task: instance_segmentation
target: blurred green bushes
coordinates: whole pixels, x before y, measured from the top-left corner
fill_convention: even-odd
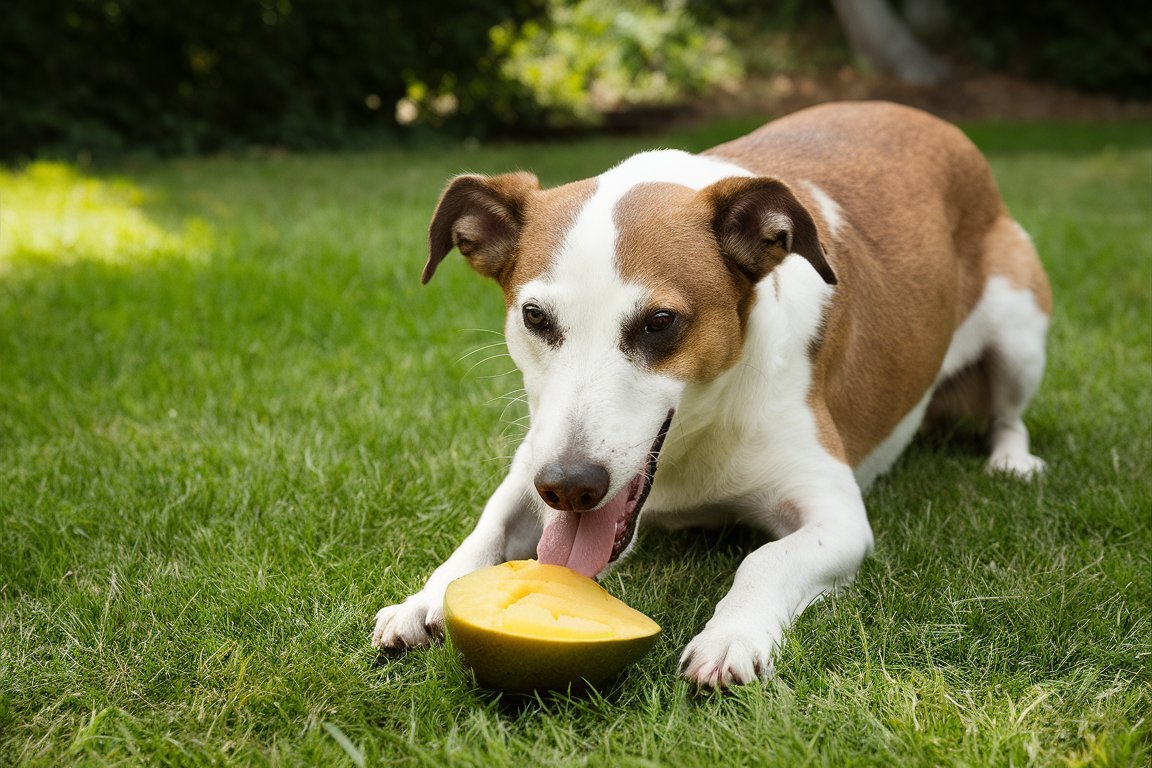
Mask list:
[[[607,113],[669,103],[737,81],[743,67],[759,72],[812,63],[846,60],[830,3],[794,0],[410,0],[7,0],[0,16],[0,160],[39,155],[113,154],[126,150],[193,153],[260,145],[303,149],[362,146],[432,129],[477,137],[597,124]],[[1130,97],[1152,97],[1152,7],[1115,0],[1000,3],[996,0],[953,1],[953,23],[948,53],[960,60],[1086,89]]]
[[[113,153],[142,147],[166,154],[213,151],[257,144],[303,149],[354,146],[430,126],[479,137],[595,123],[602,112],[639,104],[664,103],[732,79],[740,73],[738,58],[722,36],[705,30],[674,1],[663,6],[649,0],[439,0],[425,3],[366,0],[69,0],[10,0],[0,32],[0,159],[35,154]]]
[[[500,77],[529,92],[548,125],[561,126],[597,124],[606,115],[634,107],[666,105],[719,86],[735,86],[742,74],[741,59],[724,34],[704,25],[677,4],[659,5],[638,0],[549,0],[548,24],[526,23],[518,30],[509,23],[493,30],[494,49],[502,59]]]
[[[508,21],[517,23],[544,15],[543,0],[437,0],[423,3],[365,0],[6,0],[0,18],[0,157],[10,158],[35,152],[70,153],[81,149],[102,154],[145,147],[164,153],[202,152],[253,144],[308,148],[355,145],[395,131],[394,107],[412,81],[452,82],[462,115],[478,115],[483,129],[491,71],[478,66],[489,52],[489,29]]]

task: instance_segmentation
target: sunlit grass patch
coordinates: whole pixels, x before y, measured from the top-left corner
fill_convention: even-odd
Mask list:
[[[104,178],[86,175],[71,165],[55,162],[35,162],[19,170],[0,169],[0,269],[25,261],[71,264],[81,260],[94,260],[113,264],[165,258],[177,255],[188,258],[202,256],[212,248],[212,230],[202,219],[188,218],[177,232],[154,223],[143,208],[156,193],[148,191],[126,178]]]

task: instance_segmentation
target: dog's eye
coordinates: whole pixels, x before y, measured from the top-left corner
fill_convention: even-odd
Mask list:
[[[528,328],[538,330],[546,330],[549,324],[547,313],[537,305],[532,303],[524,304],[522,311],[525,324]]]
[[[522,320],[527,330],[537,337],[553,347],[559,347],[565,338],[561,329],[556,323],[553,316],[537,304],[529,302],[522,306]]]
[[[676,314],[667,310],[659,310],[651,315],[647,320],[644,327],[644,331],[648,333],[658,333],[667,330],[672,326],[676,319]]]

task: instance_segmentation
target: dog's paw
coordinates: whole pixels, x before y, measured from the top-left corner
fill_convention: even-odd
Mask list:
[[[680,675],[703,689],[722,689],[751,682],[759,678],[770,678],[774,673],[774,658],[781,642],[769,632],[755,634],[741,628],[706,628],[686,646],[680,660]]]
[[[1027,452],[1005,452],[1001,453],[994,453],[987,462],[986,469],[988,473],[993,474],[1003,473],[1012,475],[1025,480],[1031,480],[1043,474],[1047,465],[1042,459]]]
[[[376,622],[371,641],[373,646],[382,650],[395,650],[422,646],[442,637],[444,624],[442,604],[425,599],[417,593],[403,603],[382,608],[376,615]]]

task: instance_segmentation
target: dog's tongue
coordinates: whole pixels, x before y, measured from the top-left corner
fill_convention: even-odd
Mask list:
[[[590,578],[594,578],[609,562],[614,545],[617,527],[625,512],[630,485],[626,485],[613,499],[596,510],[582,513],[574,512],[556,511],[553,519],[544,529],[538,545],[537,554],[540,563],[566,566]]]

